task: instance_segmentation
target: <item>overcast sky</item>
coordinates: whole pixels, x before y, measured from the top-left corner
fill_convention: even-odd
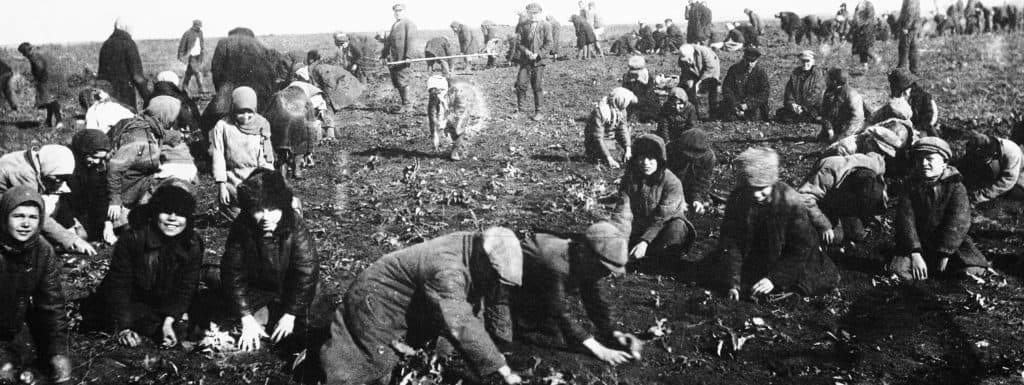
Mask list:
[[[334,31],[381,31],[389,28],[394,19],[390,9],[393,1],[351,0],[310,0],[290,1],[242,0],[169,0],[158,2],[147,0],[3,0],[5,17],[0,26],[0,45],[15,45],[23,41],[38,43],[64,43],[105,40],[111,31],[114,20],[121,15],[132,21],[135,39],[178,39],[194,18],[203,19],[206,36],[224,36],[229,29],[238,26],[250,27],[259,35],[278,34],[328,33]],[[420,29],[445,29],[453,19],[476,26],[485,18],[501,24],[514,23],[514,13],[522,9],[530,1],[516,0],[407,0],[408,13]],[[832,14],[842,1],[798,0],[709,0],[715,21],[743,19],[742,9],[749,7],[766,19],[778,11],[787,10],[799,13]],[[682,19],[684,0],[598,0],[598,7],[606,23],[613,24],[633,23],[640,21],[656,22],[665,18]],[[578,9],[576,0],[541,0],[544,11],[565,20]],[[898,10],[901,0],[879,0],[874,2],[879,13]],[[922,0],[922,12],[926,14],[934,9],[936,0]],[[937,0],[938,6],[944,7],[953,0]],[[856,0],[849,0],[851,12]]]

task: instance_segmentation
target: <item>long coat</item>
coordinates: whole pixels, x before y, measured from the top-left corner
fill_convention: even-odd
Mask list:
[[[912,181],[904,184],[905,190],[900,196],[895,224],[897,252],[906,255],[912,252],[921,252],[929,264],[934,264],[939,257],[950,257],[963,266],[970,267],[974,266],[987,267],[989,263],[977,248],[968,234],[971,224],[970,205],[966,189],[962,183],[962,177],[956,169],[950,166],[937,182]]]
[[[763,207],[754,202],[752,195],[746,188],[736,188],[727,200],[725,216],[721,225],[719,246],[726,265],[728,286],[736,289],[753,284],[763,278],[769,278],[778,290],[788,290],[794,288],[806,295],[813,295],[835,287],[840,279],[835,265],[819,248],[818,233],[812,225],[804,199],[794,189],[784,182],[777,182],[773,187],[770,203]]]
[[[794,69],[784,91],[784,106],[788,106],[792,103],[802,106],[805,110],[811,111],[815,116],[819,115],[824,93],[825,85],[825,75],[823,70],[818,66],[813,66],[810,71],[806,71],[801,67]]]
[[[769,78],[762,65],[758,65],[750,70],[748,65],[742,61],[730,67],[723,82],[722,93],[724,102],[729,109],[744,103],[748,104],[750,109],[753,110],[760,106],[765,106],[769,104],[770,90]]]
[[[212,112],[209,107],[204,113],[204,121],[210,120],[208,130],[222,114],[227,113],[230,108],[230,94],[236,87],[247,86],[256,91],[260,111],[268,107],[270,99],[277,88],[275,83],[280,75],[277,66],[277,55],[265,46],[254,37],[243,34],[234,34],[218,41],[211,63],[211,72],[214,84],[217,91],[216,101],[210,101],[211,107],[220,103],[226,103],[225,109],[219,110],[220,114],[216,114],[216,118],[205,115]]]
[[[396,21],[391,28],[390,33],[388,34],[384,49],[381,56],[392,61],[399,61],[409,59],[415,57],[414,48],[414,37],[417,32],[417,27],[412,21],[406,18]]]
[[[98,79],[110,81],[112,88],[112,97],[134,109],[137,108],[135,90],[145,99],[148,95],[148,82],[143,74],[142,63],[137,46],[131,36],[127,32],[120,30],[115,30],[101,47],[99,54],[99,62],[97,74]]]
[[[479,233],[456,232],[382,256],[359,275],[349,288],[333,316],[329,339],[320,351],[327,384],[338,385],[373,383],[387,383],[398,358],[393,348],[393,342],[401,340],[415,347],[443,335],[480,374],[489,374],[506,365],[504,358],[487,333],[483,319],[477,315],[485,294],[478,277],[471,273],[470,265],[478,258],[487,258],[482,247],[482,237]]]

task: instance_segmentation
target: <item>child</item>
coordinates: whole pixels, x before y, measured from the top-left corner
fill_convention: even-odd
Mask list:
[[[619,86],[600,100],[587,121],[584,133],[585,137],[585,149],[588,160],[596,163],[607,162],[610,167],[615,168],[620,167],[620,162],[613,157],[605,142],[613,136],[623,149],[623,154],[620,158],[623,163],[631,157],[631,141],[627,110],[630,105],[637,103],[637,97],[630,91]]]
[[[232,113],[218,121],[210,133],[210,151],[212,158],[212,171],[215,181],[219,187],[219,201],[222,209],[230,218],[234,218],[239,212],[237,204],[236,187],[255,170],[259,168],[273,169],[275,160],[270,137],[270,124],[265,118],[257,113],[257,95],[251,87],[238,87],[232,93]]]

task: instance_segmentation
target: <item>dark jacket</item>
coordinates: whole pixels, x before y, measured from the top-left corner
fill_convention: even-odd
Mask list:
[[[830,125],[835,132],[837,138],[841,138],[846,136],[846,134],[855,132],[863,127],[865,119],[863,99],[858,92],[848,85],[844,85],[839,87],[835,87],[826,91],[823,98],[821,110],[821,115],[824,121]]]
[[[97,74],[97,79],[106,80],[111,83],[114,98],[132,108],[136,108],[136,102],[135,89],[144,99],[148,94],[148,82],[144,75],[142,64],[138,49],[131,36],[127,32],[120,30],[115,30],[101,47],[99,54],[99,62]]]
[[[744,103],[748,104],[750,109],[752,110],[761,105],[768,105],[770,94],[770,86],[768,77],[763,67],[763,63],[750,70],[748,64],[742,61],[730,67],[724,80],[722,89],[723,99],[730,109]]]
[[[399,61],[409,59],[415,56],[413,45],[414,38],[417,33],[417,27],[411,20],[404,18],[395,22],[391,28],[390,33],[388,34],[384,49],[381,57],[394,61]]]
[[[911,92],[908,101],[913,112],[911,119],[915,129],[929,136],[939,136],[935,126],[937,118],[936,104],[931,94],[926,91],[915,82],[911,87]]]
[[[784,91],[784,107],[794,103],[800,105],[806,110],[810,110],[813,115],[818,116],[821,107],[825,86],[825,75],[820,66],[814,65],[810,71],[806,71],[801,67],[794,69]]]
[[[533,21],[519,24],[516,31],[518,36],[517,54],[513,55],[513,59],[520,65],[531,64],[537,66],[545,64],[546,53],[550,52],[552,44],[551,31],[545,22],[539,21]],[[538,54],[536,60],[530,60],[530,54]],[[538,24],[535,28],[531,26]]]
[[[743,43],[747,46],[761,46],[759,35],[760,36],[755,27],[748,25],[737,25],[733,31],[737,32],[742,40],[733,40],[737,42]]]
[[[690,103],[681,111],[677,111],[675,99],[670,97],[661,107],[658,116],[657,130],[656,133],[665,141],[670,142],[681,133],[694,128],[697,121],[697,112],[695,107]],[[672,154],[671,149],[668,153]]]
[[[158,316],[179,319],[187,310],[198,288],[204,252],[204,242],[190,227],[174,238],[168,238],[160,232],[152,221],[140,228],[133,228],[119,238],[111,256],[110,269],[102,283],[100,291],[105,294],[111,321],[110,330],[116,332],[130,327],[133,316],[130,312],[135,302],[151,307]]]
[[[686,204],[682,183],[667,167],[666,151],[664,141],[655,136],[648,135],[637,140],[633,159],[643,158],[645,150],[641,145],[641,139],[650,138],[656,145],[654,156],[658,158],[659,170],[650,176],[644,176],[641,171],[634,169],[635,160],[630,160],[630,166],[622,178],[619,193],[620,203],[616,211],[624,218],[632,217],[632,228],[631,239],[637,239],[652,243],[668,222],[674,219],[682,219],[692,228],[685,216]]]
[[[104,137],[98,141],[107,141],[106,136],[101,130],[91,129],[78,131],[72,138],[70,147],[75,156],[76,166],[69,184],[71,191],[68,195],[74,215],[82,224],[91,240],[99,240],[107,214],[107,208],[109,201],[109,196],[107,186],[107,167],[105,162],[99,166],[93,167],[86,166],[86,157],[92,153],[88,142],[97,142],[90,140],[89,136],[99,136]]]
[[[439,57],[455,55],[458,53],[452,48],[448,38],[441,36],[429,39],[424,48],[425,57]],[[451,61],[451,59],[442,59],[444,60]]]
[[[211,73],[214,85],[218,94],[210,103],[206,110],[212,112],[211,107],[223,104],[223,110],[230,110],[230,95],[235,88],[243,86],[251,87],[256,92],[258,100],[257,108],[261,110],[269,106],[270,98],[277,89],[276,82],[279,75],[276,53],[266,47],[254,37],[241,33],[236,33],[218,41],[211,63]],[[209,117],[214,123],[221,115]]]
[[[11,67],[5,62],[1,59],[0,60],[0,78],[4,77],[4,76],[13,74],[13,71]]]
[[[59,262],[50,244],[36,233],[37,244],[14,248],[6,244],[0,244],[0,307],[0,341],[11,341],[19,332],[23,324],[27,322],[40,356],[48,358],[65,350],[67,342],[67,321],[65,310],[65,298],[62,285]],[[44,207],[41,199],[36,193],[34,199],[0,200],[4,207],[0,207],[0,214],[5,218],[20,204],[31,201],[40,207]]]
[[[57,101],[60,92],[66,85],[66,74],[58,62],[48,53],[37,47],[32,49],[32,51],[28,57],[30,65],[31,72],[35,80],[36,96],[36,103],[39,105]]]
[[[576,48],[582,48],[590,44],[593,44],[597,42],[596,34],[592,27],[584,18],[577,15],[574,15],[571,19],[576,35]]]
[[[155,82],[152,94],[146,100],[144,104],[144,108],[148,107],[150,101],[157,96],[170,96],[179,100],[182,106],[175,124],[175,128],[177,128],[184,132],[199,131],[199,126],[200,112],[197,105],[187,93],[179,88],[178,85],[168,82]]]
[[[695,43],[711,39],[712,12],[707,6],[702,3],[694,3],[689,5],[686,14],[686,18],[688,21],[686,39],[687,43]]]
[[[130,206],[137,203],[139,199],[149,187],[150,176],[159,171],[160,163],[160,145],[164,135],[164,127],[153,117],[145,115],[123,120],[110,129],[107,134],[110,140],[111,148],[107,169],[107,188],[110,205]]]
[[[191,56],[191,50],[196,39],[199,39],[200,49],[200,54],[197,58],[201,61],[206,53],[205,39],[201,29],[198,30],[193,27],[184,32],[179,42],[177,56],[180,61],[187,64]]]
[[[659,47],[666,52],[673,52],[679,48],[682,44],[686,43],[685,35],[677,24],[673,24],[668,26],[667,25],[663,46]]]
[[[763,34],[763,23],[759,15],[752,11],[748,13],[748,17],[750,24],[755,30],[759,35]]]
[[[714,150],[709,150],[703,154],[689,154],[677,140],[668,144],[669,157],[668,162],[668,168],[682,183],[686,202],[710,202],[710,196],[712,173],[717,161]]]
[[[775,16],[780,20],[781,29],[788,35],[789,41],[792,41],[797,34],[801,31],[802,25],[801,19],[796,13],[790,12],[781,12]]]
[[[899,16],[896,25],[901,29],[912,31],[916,30],[920,23],[920,0],[903,0]],[[900,31],[894,30],[893,33],[896,33]]]
[[[970,205],[966,189],[962,183],[962,175],[950,165],[937,182],[926,183],[920,180],[914,180],[904,183],[905,191],[900,195],[895,225],[896,233],[897,252],[904,255],[914,252],[921,252],[927,260],[933,261],[938,258],[947,257],[957,259],[965,266],[977,266],[988,267],[989,263],[977,248],[968,234],[971,224]]]
[[[292,314],[301,319],[306,315],[315,293],[319,275],[319,260],[313,239],[301,218],[286,212],[273,235],[265,239],[261,230],[249,214],[244,213],[236,218],[229,232],[221,265],[221,277],[234,312],[239,316],[249,315],[258,310],[252,306],[250,295],[258,291],[271,294],[280,301],[284,313]]]
[[[771,194],[771,202],[764,206],[757,205],[747,187],[734,189],[727,201],[725,215],[721,226],[719,247],[727,267],[727,282],[730,287],[738,289],[743,285],[751,285],[763,278],[769,278],[779,291],[795,288],[805,295],[815,295],[838,285],[839,277],[836,266],[819,248],[818,233],[811,223],[804,198],[786,183],[777,181]]]
[[[459,43],[460,51],[463,54],[471,54],[476,53],[479,49],[479,45],[471,29],[466,26],[465,24],[459,23],[457,27],[456,36]]]
[[[520,290],[524,298],[531,302],[527,307],[538,310],[544,313],[523,315],[529,317],[551,317],[556,323],[567,343],[580,343],[596,335],[600,338],[611,338],[617,321],[613,306],[610,300],[611,294],[602,279],[588,279],[572,269],[572,247],[587,247],[581,244],[571,244],[569,240],[560,238],[549,234],[540,233],[521,242],[523,253],[523,285]],[[594,324],[595,333],[590,333],[570,312],[573,304],[569,297],[570,292],[578,294],[590,320]]]

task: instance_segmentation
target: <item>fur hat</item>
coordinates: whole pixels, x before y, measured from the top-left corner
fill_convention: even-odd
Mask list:
[[[938,154],[948,161],[952,155],[951,149],[948,143],[943,139],[936,137],[925,137],[920,139],[911,146],[910,151],[912,153],[934,153]]]
[[[634,140],[633,147],[633,158],[639,161],[645,157],[651,157],[659,161],[659,168],[664,167],[667,158],[666,156],[665,141],[660,137],[653,134],[646,134]]]
[[[103,131],[96,129],[84,129],[73,135],[70,147],[75,154],[81,157],[93,154],[98,151],[108,151],[112,148],[108,137]]]
[[[586,230],[584,234],[584,238],[588,247],[592,250],[602,264],[610,271],[616,274],[621,274],[625,273],[625,266],[628,261],[627,249],[628,245],[628,238],[620,229],[611,223],[606,221],[602,221],[591,225]]]
[[[161,213],[172,213],[187,218],[191,218],[194,213],[196,205],[196,199],[187,189],[171,183],[164,183],[154,191],[147,204],[148,214],[155,216]]]
[[[237,111],[247,109],[256,112],[258,105],[258,100],[255,92],[252,88],[245,86],[236,88],[232,92],[232,110]]]
[[[501,227],[492,227],[483,231],[482,235],[483,243],[483,247],[488,257],[490,264],[498,274],[501,283],[512,286],[520,286],[522,283],[522,270],[523,257],[521,247],[519,241],[514,232],[509,229]]]
[[[273,170],[259,168],[255,171],[237,187],[238,204],[242,210],[250,213],[262,209],[276,209],[287,210],[291,208],[293,194],[280,173]]]
[[[679,147],[684,155],[690,158],[698,158],[703,156],[709,152],[711,148],[708,142],[708,135],[704,130],[697,128],[691,129],[681,133],[676,140],[679,141]]]
[[[152,98],[149,105],[145,110],[145,114],[151,116],[166,126],[168,126],[177,120],[181,109],[181,101],[174,97],[165,95],[163,95]]]
[[[36,151],[37,158],[39,163],[39,171],[41,176],[71,175],[75,168],[75,159],[73,153],[70,148],[62,145],[50,144],[39,147]]]
[[[912,86],[914,83],[910,72],[903,68],[895,68],[888,76],[888,80],[890,85],[890,89],[893,95],[901,93]]]
[[[176,73],[172,71],[162,71],[157,76],[157,82],[169,82],[176,85],[180,83],[180,79]]]
[[[639,55],[634,55],[629,58],[627,62],[629,69],[637,70],[642,69],[646,67],[646,61],[644,57]]]
[[[779,157],[776,151],[770,148],[764,147],[749,148],[738,155],[735,161],[735,165],[737,173],[737,181],[751,187],[766,187],[775,184],[779,179]]]

